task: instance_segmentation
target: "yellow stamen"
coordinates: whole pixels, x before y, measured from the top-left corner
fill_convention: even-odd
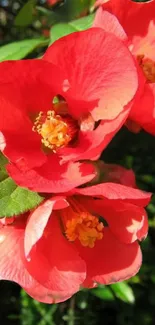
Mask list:
[[[67,122],[59,115],[54,112],[56,111],[48,111],[46,116],[44,116],[43,112],[40,112],[34,123],[33,129],[32,130],[36,132],[42,136],[42,140],[41,141],[44,145],[44,146],[49,148],[55,151],[60,148],[65,146],[70,142],[72,138],[70,134],[69,133],[69,128]]]
[[[63,210],[63,215],[62,217],[64,225],[66,238],[70,241],[73,242],[78,239],[83,246],[93,248],[96,240],[101,240],[103,237],[103,232],[102,232],[104,227],[102,222],[99,222],[99,219],[95,216],[92,215],[81,206],[77,203],[77,208],[75,212],[75,203],[73,207],[71,207],[71,206]]]
[[[138,55],[137,58],[138,62],[141,67],[146,78],[148,83],[154,83],[155,81],[155,62],[152,60],[148,58],[144,58],[146,57],[143,55]]]

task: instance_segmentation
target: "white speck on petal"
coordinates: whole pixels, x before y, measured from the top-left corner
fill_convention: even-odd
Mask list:
[[[0,244],[3,243],[6,237],[5,235],[0,235]]]
[[[5,137],[3,135],[1,131],[0,133],[0,150],[3,151],[5,149],[6,145]]]
[[[142,216],[142,220],[141,221],[137,221],[133,219],[132,220],[132,224],[130,226],[126,227],[129,232],[132,233],[133,233],[133,240],[136,240],[137,238],[137,233],[142,227],[144,222],[144,218],[146,217]]]
[[[30,262],[31,261],[31,257],[29,255],[27,258],[27,262]]]
[[[132,51],[134,47],[134,45],[132,44],[129,45],[129,50]]]
[[[63,82],[63,91],[66,92],[69,90],[70,86],[68,79],[65,79]]]

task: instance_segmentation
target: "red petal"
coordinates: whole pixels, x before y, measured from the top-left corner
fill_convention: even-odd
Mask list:
[[[82,287],[85,288],[93,288],[97,286],[96,282],[95,284],[94,282],[88,275],[85,280],[82,284]]]
[[[132,244],[124,244],[116,239],[107,227],[106,229],[105,227],[103,239],[99,241],[96,241],[94,248],[90,249],[91,248],[85,248],[81,246],[79,248],[81,257],[85,260],[87,267],[87,274],[92,280],[102,284],[109,284],[124,280],[129,278],[135,275],[138,271],[140,267],[142,260],[141,251],[137,241]]]
[[[46,157],[41,148],[40,138],[38,134],[32,131],[33,123],[31,120],[32,113],[38,113],[41,111],[48,111],[51,107],[53,97],[58,93],[57,84],[61,84],[59,76],[58,68],[53,67],[53,65],[41,60],[24,60],[22,61],[11,61],[0,63],[0,128],[3,137],[3,141],[0,148],[9,159],[14,162],[21,160],[25,161],[30,168],[42,165],[46,161]]]
[[[79,163],[71,163],[71,162],[61,165],[57,155],[53,155],[48,157],[48,162],[42,166],[42,167],[30,170],[21,170],[16,166],[12,164],[7,165],[7,169],[10,175],[15,181],[18,185],[29,188],[31,190],[41,192],[56,193],[60,193],[69,191],[75,187],[79,186],[91,180],[95,175],[95,171],[94,167],[90,164],[84,163],[83,164]]]
[[[60,89],[61,93],[60,94],[65,97],[68,103],[71,114],[77,118],[79,118],[86,112],[90,111],[95,120],[106,119],[110,120],[116,118],[122,111],[125,105],[127,105],[132,99],[135,94],[137,87],[137,74],[132,57],[127,47],[117,38],[113,35],[105,32],[99,28],[92,28],[82,32],[73,33],[62,38],[57,41],[49,47],[45,54],[44,59],[53,63],[57,66],[60,66],[65,77],[64,89]]]
[[[142,207],[148,204],[151,198],[151,193],[149,193],[136,189],[122,185],[113,183],[103,183],[93,186],[84,188],[76,189],[75,188],[74,193],[90,196],[102,197],[106,198],[110,200],[124,200],[127,202],[137,205],[142,206]]]
[[[105,149],[108,144],[116,133],[121,127],[125,121],[129,113],[129,111],[130,107],[127,107],[125,111],[120,114],[117,118],[111,121],[102,121],[100,124],[94,131],[90,132],[80,132],[79,134],[79,138],[75,148],[69,148],[62,149],[58,152],[61,156],[63,161],[73,160],[92,159],[97,159],[100,155],[103,149]]]
[[[46,201],[33,211],[30,215],[28,219],[25,231],[24,245],[25,249],[25,253],[26,257],[28,256],[30,252],[33,247],[42,236],[44,232],[44,230],[47,224],[51,214],[54,207],[55,206],[60,209],[67,207],[68,205],[67,200],[66,202],[64,198],[58,197]]]
[[[108,32],[112,33],[113,34],[121,40],[125,42],[126,40],[127,42],[127,36],[125,32],[119,22],[117,18],[113,15],[106,11],[102,11],[104,10],[100,7],[97,11],[95,17],[95,19],[93,23],[93,27],[99,27],[103,29]]]
[[[67,292],[63,293],[61,292],[51,291],[36,282],[33,284],[35,285],[30,288],[29,289],[25,288],[24,289],[28,294],[29,295],[34,299],[40,302],[51,304],[52,303],[57,303],[65,301],[71,297],[71,294],[67,294]]]
[[[53,213],[44,231],[44,235],[42,237],[32,249],[27,260],[23,257],[25,266],[29,272],[38,282],[51,291],[62,292],[63,296],[64,292],[72,294],[79,290],[79,287],[84,280],[86,275],[85,270],[85,263],[79,256],[75,247],[70,243],[67,240],[62,233],[58,219],[59,215]]]
[[[140,98],[137,99],[134,104],[130,113],[129,118],[131,120],[135,122],[148,132],[152,134],[153,135],[155,135],[155,84],[146,84],[145,87],[144,91]],[[132,128],[130,128],[131,130],[132,132]]]
[[[8,280],[16,282],[23,287],[26,292],[32,297],[37,300],[46,303],[54,303],[63,301],[69,298],[72,295],[68,291],[62,292],[51,291],[41,285],[29,274],[24,265],[21,257],[23,254],[22,247],[23,249],[23,239],[25,227],[25,221],[19,217],[12,225],[6,226],[0,229],[0,280]]]
[[[109,182],[118,183],[127,186],[135,188],[137,187],[136,184],[135,175],[132,169],[129,170],[119,165],[113,164],[107,164],[102,161],[99,161],[99,167],[104,176],[103,175],[104,181],[105,182]]]
[[[145,36],[134,36],[132,39],[131,51],[135,56],[140,55],[145,55],[146,58],[149,58],[153,60],[154,62],[155,58],[155,43],[154,39],[155,31],[155,25],[153,21],[149,21],[151,22],[148,22],[147,33]],[[154,5],[154,9],[155,11],[155,7]],[[152,16],[152,13],[151,14]]]
[[[130,243],[135,241],[144,239],[146,237],[148,230],[148,222],[147,215],[144,209],[135,205],[127,203],[120,202],[114,202],[107,200],[95,200],[90,202],[91,210],[97,213],[104,218],[107,222],[110,229],[117,238],[121,241],[125,243]]]
[[[107,10],[112,13],[117,17],[121,24],[127,34],[128,37],[132,37],[135,35],[139,35],[143,36],[147,33],[148,29],[148,26],[151,20],[155,22],[155,17],[154,13],[155,9],[155,3],[154,1],[150,1],[143,3],[138,3],[134,1],[128,0],[110,0],[106,3],[102,5],[103,9]]]
[[[61,0],[47,0],[48,5],[53,5],[57,3],[57,2]]]
[[[50,63],[46,62],[43,60],[34,59],[32,60],[8,61],[0,63],[0,92],[1,96],[5,98],[10,100],[10,104],[14,105],[22,114],[26,112],[33,112],[48,111],[51,107],[53,97],[57,94],[58,90],[58,86],[63,82],[64,76],[60,72],[59,67],[56,67]],[[13,120],[11,123],[12,115],[8,114],[7,118],[10,117],[9,121],[11,124],[11,126],[17,128],[16,124],[13,125]],[[5,126],[8,127],[8,122],[3,118],[3,125],[7,125]],[[13,111],[12,114],[16,114]],[[6,111],[5,114],[6,117]]]
[[[24,104],[24,97],[23,100],[23,104],[21,98],[14,93],[14,89],[8,89],[7,84],[5,87],[5,93],[3,89],[4,87],[0,85],[0,126],[1,132],[0,139],[1,137],[0,144],[0,148],[9,159],[14,162],[22,158],[28,162],[29,167],[40,165],[46,161],[46,157],[44,153],[40,149],[40,140],[36,134],[32,130],[32,123],[26,114],[25,110],[24,108],[22,113],[22,108]],[[12,93],[12,99],[10,97]],[[14,95],[15,99],[13,100]]]
[[[13,225],[5,226],[0,229],[0,279],[13,281],[16,282],[20,285],[28,288],[35,284],[33,279],[27,271],[24,266],[21,257],[21,252],[23,244],[23,239],[25,227],[25,220],[20,218],[19,216],[15,223],[11,224]]]

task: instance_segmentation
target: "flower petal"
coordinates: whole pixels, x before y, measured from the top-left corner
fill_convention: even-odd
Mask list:
[[[133,98],[137,89],[137,73],[133,59],[128,49],[118,38],[111,34],[106,32],[102,29],[98,28],[92,28],[82,32],[73,33],[62,38],[55,42],[49,47],[44,56],[44,60],[51,62],[57,66],[60,66],[65,76],[65,80],[64,89],[60,89],[60,94],[67,100],[71,114],[76,118],[80,118],[83,114],[91,111],[92,116],[96,121],[101,119],[108,120],[114,119],[121,113],[123,109]]]
[[[21,252],[23,245],[23,240],[25,224],[25,220],[20,218],[23,217],[19,217],[12,225],[6,226],[0,229],[0,280],[8,280],[13,281],[17,283],[24,288],[24,289],[30,296],[39,301],[46,303],[54,303],[63,301],[67,299],[72,295],[67,292],[54,292],[49,290],[40,284],[29,274],[24,265],[21,256]]]
[[[75,247],[70,243],[67,240],[64,236],[61,229],[61,223],[59,223],[59,215],[53,212],[45,229],[44,234],[40,240],[36,244],[32,249],[27,259],[23,257],[24,264],[29,273],[42,285],[51,291],[62,292],[63,296],[64,292],[72,294],[78,291],[81,284],[84,280],[86,276],[85,263],[80,257]]]
[[[41,111],[47,111],[51,109],[53,97],[57,94],[57,81],[59,78],[59,85],[61,78],[59,74],[59,69],[55,67],[51,64],[42,60],[25,60],[21,61],[9,61],[0,63],[0,129],[3,140],[0,146],[0,148],[9,159],[13,162],[21,160],[27,163],[28,167],[30,168],[42,165],[46,160],[46,156],[41,149],[41,143],[39,135],[32,131],[33,124],[32,117],[32,113],[37,114]]]
[[[79,133],[79,137],[76,148],[65,148],[60,150],[59,153],[62,157],[62,161],[75,160],[80,159],[78,160],[87,159],[97,159],[100,155],[103,149],[105,149],[108,144],[114,136],[119,130],[127,118],[129,113],[130,107],[127,107],[126,110],[121,113],[118,117],[111,121],[102,121],[99,125],[94,131],[90,132],[81,132]]]
[[[96,241],[95,245],[93,249],[83,247],[79,248],[81,257],[85,260],[87,267],[87,273],[89,278],[92,278],[93,281],[103,284],[109,284],[125,280],[135,275],[138,271],[140,267],[142,261],[142,257],[140,248],[137,242],[135,242],[132,244],[125,244],[117,240],[117,239],[111,232],[108,228],[105,228],[104,233],[103,239],[99,241]]]
[[[53,303],[57,303],[65,301],[71,297],[71,294],[67,294],[67,292],[62,293],[62,292],[51,291],[36,282],[35,282],[33,286],[32,287],[27,289],[28,288],[23,288],[28,294],[30,296],[34,299],[40,302],[51,304]]]
[[[97,11],[95,17],[95,19],[93,23],[93,27],[99,27],[103,29],[108,32],[112,33],[113,34],[121,40],[125,42],[126,40],[127,42],[127,36],[123,28],[120,24],[118,20],[115,16],[110,13],[106,11],[102,11],[104,10],[100,7]]]
[[[13,281],[17,283],[21,286],[29,288],[33,285],[34,285],[34,281],[30,274],[28,273],[23,264],[21,257],[21,252],[23,245],[23,239],[25,227],[25,219],[22,217],[18,217],[15,222],[11,225],[5,226],[4,227],[0,229],[0,279]]]
[[[64,208],[68,206],[68,204],[65,198],[57,197],[58,198],[53,198],[46,201],[33,211],[30,215],[28,219],[25,231],[24,242],[25,255],[27,258],[30,252],[33,247],[42,236],[45,228],[51,215],[52,211],[56,205],[60,209]]]
[[[143,94],[136,100],[132,108],[129,116],[129,120],[136,122],[139,125],[145,130],[153,135],[155,135],[155,84],[146,84],[144,90]],[[131,132],[132,131],[132,127],[130,127]]]
[[[121,241],[125,243],[131,243],[137,240],[142,240],[147,236],[148,228],[148,222],[147,215],[144,208],[129,203],[125,203],[121,201],[113,202],[109,200],[95,200],[90,202],[91,210],[104,218],[107,222],[110,229],[117,238]]]
[[[62,165],[60,165],[60,161],[57,155],[53,155],[48,157],[48,162],[42,166],[42,167],[30,170],[23,170],[19,169],[17,163],[16,165],[12,164],[7,165],[7,169],[9,174],[15,181],[18,185],[29,188],[31,190],[39,192],[56,193],[60,193],[69,191],[75,187],[79,186],[91,180],[95,175],[95,170],[93,166],[88,163],[74,163],[70,162]]]
[[[135,175],[132,169],[127,169],[119,165],[115,164],[107,164],[102,161],[98,161],[98,166],[100,169],[101,173],[103,173],[103,178],[104,182],[109,182],[118,183],[127,186],[135,188],[137,187],[136,184]]]
[[[149,193],[136,189],[119,184],[111,183],[104,183],[93,186],[84,188],[74,189],[74,193],[76,193],[89,196],[101,197],[106,198],[110,200],[123,200],[130,203],[140,206],[146,206],[149,202],[151,198],[151,193]]]
[[[148,28],[149,23],[151,20],[155,22],[155,18],[154,14],[155,8],[155,3],[154,1],[150,1],[143,3],[138,3],[134,1],[128,0],[110,0],[106,2],[108,3],[103,4],[102,7],[103,9],[108,11],[114,14],[117,18],[127,34],[127,36],[131,38],[135,35],[139,35],[143,36],[147,34]]]
[[[153,21],[148,22],[147,34],[144,36],[134,36],[132,39],[132,43],[131,48],[132,52],[135,56],[140,55],[145,55],[146,58],[149,58],[155,61],[155,43],[154,39],[155,29],[155,19],[153,23]],[[154,11],[155,9],[155,4],[154,6]],[[152,16],[152,13],[151,14]]]
[[[58,93],[57,85],[63,82],[64,77],[60,71],[59,67],[55,67],[53,64],[43,61],[45,60],[31,59],[33,60],[28,60],[8,61],[0,63],[0,94],[6,98],[9,98],[12,104],[22,112],[29,112],[48,111],[51,107],[53,97]],[[7,121],[3,119],[3,125],[5,122],[6,128],[8,125]],[[12,117],[10,113],[10,123]],[[13,121],[11,125],[13,128]],[[15,125],[16,128],[19,125]],[[14,112],[11,113],[14,114]]]

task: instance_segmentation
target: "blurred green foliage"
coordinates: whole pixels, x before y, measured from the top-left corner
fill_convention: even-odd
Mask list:
[[[90,290],[83,289],[69,300],[60,304],[48,305],[37,302],[32,299],[22,290],[15,284],[9,283],[5,281],[0,281],[0,324],[13,325],[77,325],[87,324],[92,325],[153,325],[155,322],[155,215],[155,195],[148,207],[150,229],[148,238],[142,243],[143,257],[143,265],[139,273],[134,277],[128,281],[108,286],[103,286]],[[45,0],[31,0],[27,1],[17,0],[13,1],[9,0],[0,0],[0,60],[40,57],[49,43],[66,34],[75,30],[82,30],[90,27],[93,16],[84,16],[92,12],[92,8],[95,0],[63,0],[53,6],[49,6]],[[117,135],[103,153],[102,158],[105,162],[121,164],[127,168],[132,168],[136,174],[137,182],[140,188],[155,193],[155,140],[152,136],[142,132],[136,135],[130,133],[127,129],[123,128]]]

